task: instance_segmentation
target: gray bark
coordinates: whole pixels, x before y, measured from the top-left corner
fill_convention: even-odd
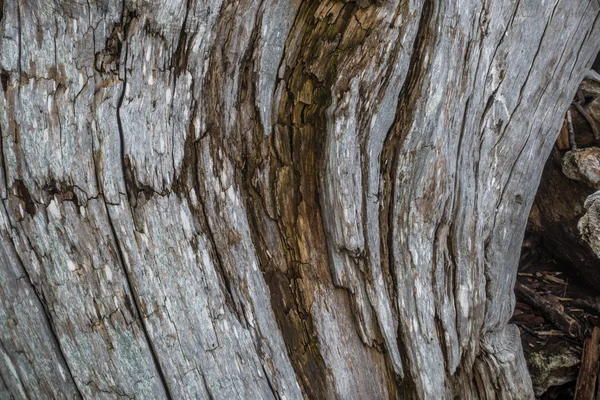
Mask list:
[[[172,0],[166,1],[0,0],[1,133],[0,208],[0,396],[8,398],[303,398],[525,399],[533,396],[516,326],[507,325],[514,306],[513,286],[524,228],[540,175],[568,104],[600,45],[599,3],[595,0],[445,1]]]

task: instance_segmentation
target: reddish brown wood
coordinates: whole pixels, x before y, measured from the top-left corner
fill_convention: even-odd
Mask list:
[[[598,364],[600,356],[600,328],[594,327],[591,335],[585,339],[581,366],[576,386],[575,396],[574,400],[588,400],[594,398],[596,387],[596,382],[598,374]]]
[[[565,151],[570,149],[569,136],[569,129],[567,120],[565,119],[556,142],[558,150]]]

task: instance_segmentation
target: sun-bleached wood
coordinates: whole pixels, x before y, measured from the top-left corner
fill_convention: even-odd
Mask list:
[[[540,175],[570,100],[600,47],[599,3],[595,0],[383,0],[379,1],[237,0],[0,0],[0,118],[2,167],[0,171],[0,398],[283,398],[525,399],[533,396],[516,326],[507,325],[514,306],[513,286],[524,228]]]

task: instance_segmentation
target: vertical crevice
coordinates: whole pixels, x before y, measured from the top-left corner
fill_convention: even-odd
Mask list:
[[[31,396],[25,385],[23,383],[23,378],[20,369],[15,370],[17,371],[12,371],[17,374],[16,378],[18,379],[18,383],[21,389],[27,400],[31,399]],[[1,339],[0,341],[0,350],[4,355],[4,356],[9,358],[10,359],[10,357]],[[6,381],[3,375],[2,376],[2,372],[0,369],[0,379],[4,384],[4,385],[8,390],[8,385],[6,385]],[[9,361],[14,364],[14,361],[12,360]]]
[[[4,137],[2,128],[0,125],[0,155],[1,171],[3,175],[4,185],[4,194],[0,197],[4,200],[8,198],[8,192],[9,194],[8,185],[8,171],[6,165],[4,150]]]
[[[18,88],[18,92],[20,95],[21,86],[22,72],[21,68],[22,58],[22,35],[21,12],[21,0],[17,0],[17,16],[18,28],[17,32],[18,36],[18,63],[17,68],[19,76],[18,77],[19,86]]]
[[[245,140],[245,161],[240,180],[245,199],[251,236],[270,295],[271,306],[299,384],[307,398],[318,397],[331,391],[327,378],[330,374],[325,363],[315,331],[313,316],[304,306],[304,292],[310,292],[318,280],[331,281],[327,265],[316,260],[309,266],[300,259],[298,237],[303,233],[292,231],[299,214],[300,200],[304,203],[306,212],[315,223],[305,235],[326,239],[320,225],[319,174],[324,143],[325,123],[325,111],[331,102],[331,91],[335,77],[335,64],[343,50],[326,48],[319,40],[321,33],[333,42],[338,41],[346,28],[356,4],[344,5],[335,26],[313,17],[319,5],[313,2],[303,2],[295,16],[279,65],[285,65],[286,56],[297,45],[301,49],[297,59],[286,68],[283,78],[277,82],[285,87],[281,104],[272,106],[280,111],[272,123],[286,128],[274,130],[272,136],[265,136],[256,107],[256,90],[251,49],[245,55],[242,70],[242,92],[239,101],[248,103],[253,116],[248,119],[255,121],[251,141]],[[272,172],[263,183],[276,193],[263,193],[252,179],[263,163],[268,163]],[[328,54],[318,56],[322,60],[329,60],[324,75],[325,82],[309,69],[322,67],[314,57],[322,49]],[[276,176],[285,169],[289,186],[285,195],[278,196]],[[316,104],[309,105],[299,102],[298,97],[304,87],[312,87]],[[282,215],[271,215],[267,209],[264,197],[272,194],[275,207]],[[274,244],[267,239],[271,228],[267,224],[275,224],[278,237]],[[285,156],[277,149],[277,135],[289,146]],[[269,148],[268,155],[261,151],[265,147]],[[294,108],[301,111],[295,114]]]
[[[396,179],[396,173],[395,168],[397,164],[398,155],[401,145],[407,134],[404,130],[408,127],[411,120],[418,94],[417,90],[421,85],[428,66],[425,55],[428,49],[428,44],[431,40],[431,21],[433,17],[433,5],[431,0],[425,0],[422,9],[419,24],[412,51],[407,74],[399,95],[399,100],[394,121],[385,139],[381,154],[380,167],[383,191],[380,213],[380,220],[382,243],[382,262],[386,263],[391,277],[394,281],[394,289],[397,290],[393,268],[394,263],[391,250],[393,246],[393,218],[395,209],[393,201],[394,197],[394,183]]]
[[[237,318],[241,325],[248,325],[245,321],[244,312],[238,298],[234,295],[231,283],[225,268],[223,259],[219,251],[213,230],[206,211],[206,206],[203,198],[198,190],[197,198],[200,205],[200,211],[201,223],[205,228],[206,236],[210,244],[210,247],[215,256],[215,271],[220,278],[226,291],[225,294],[225,303],[230,304]],[[200,184],[198,180],[198,189],[200,188]]]
[[[261,363],[262,370],[269,387],[272,394],[275,399],[279,400],[282,398],[281,397],[276,389],[273,384],[270,378],[269,379],[270,374],[268,374],[263,363]]]
[[[192,0],[187,0],[185,14],[181,29],[180,31],[176,49],[173,58],[173,60],[175,63],[174,67],[175,73],[174,81],[176,81],[177,77],[183,71],[187,68],[187,64],[189,53],[189,49],[187,48],[188,42],[188,37],[186,29],[189,15],[192,5]]]
[[[421,87],[425,84],[424,79],[429,67],[429,58],[428,54],[431,50],[430,44],[435,40],[433,27],[435,3],[431,0],[424,0],[416,36],[414,41],[406,77],[400,92],[394,121],[384,141],[380,162],[380,166],[382,186],[382,199],[380,209],[381,251],[382,269],[387,269],[392,281],[395,292],[394,297],[398,295],[397,276],[394,271],[395,262],[392,248],[396,247],[394,241],[394,231],[397,225],[394,221],[396,214],[396,206],[394,202],[395,192],[395,183],[398,179],[396,170],[402,144],[408,133],[415,109],[417,105]],[[418,389],[412,378],[413,364],[403,348],[406,344],[399,326],[397,335],[399,350],[406,373],[404,378],[398,386],[400,393],[416,393]]]
[[[129,178],[128,173],[132,171],[127,166],[127,161],[125,151],[125,143],[123,126],[122,125],[121,110],[125,97],[127,89],[127,65],[129,46],[128,42],[129,38],[125,35],[124,40],[125,53],[122,65],[123,67],[123,79],[122,83],[123,87],[119,98],[117,102],[116,110],[118,134],[119,134],[119,144],[121,167],[126,198],[126,201],[131,205],[129,190],[128,185]],[[123,34],[127,35],[127,25],[122,24]],[[122,13],[126,12],[124,4]],[[126,18],[123,14],[122,19]]]
[[[140,322],[140,328],[149,347],[154,364],[165,391],[166,396],[169,400],[173,399],[169,385],[164,372],[161,366],[156,347],[149,334],[146,321],[141,309],[140,302],[140,298],[134,283],[134,279],[127,264],[124,252],[109,209],[105,199],[103,199],[108,221],[115,244],[120,263],[123,269],[125,278],[129,292],[133,300],[135,311]],[[125,53],[122,65],[123,67],[123,88],[117,103],[116,112],[119,137],[121,166],[123,178],[123,183],[125,187],[125,201],[131,206],[128,184],[126,162],[124,132],[121,117],[121,108],[126,94],[127,86],[127,65],[129,46],[128,28],[132,18],[125,6],[124,0],[122,14],[122,26],[124,38]],[[131,209],[131,219],[135,218]]]
[[[43,293],[39,293],[29,273],[25,267],[25,265],[18,251],[14,242],[12,239],[5,240],[5,243],[10,241],[15,256],[19,263],[20,268],[23,272],[28,282],[35,297],[39,303],[42,310],[44,318],[51,334],[51,339],[55,347],[58,351],[58,357],[63,363],[67,370],[68,374],[72,381],[75,389],[81,399],[84,398],[73,375],[72,370],[69,364],[66,356],[61,346],[50,312],[46,303],[43,299]],[[10,230],[15,232],[16,228],[12,226],[4,198],[1,200],[7,220],[8,226]]]
[[[155,345],[150,336],[147,329],[146,322],[140,307],[139,300],[140,298],[133,282],[134,278],[132,277],[124,257],[124,253],[115,228],[107,203],[103,198],[108,221],[115,244],[120,263],[125,273],[125,279],[129,293],[133,299],[133,303],[136,315],[140,322],[140,327],[145,339],[148,344],[155,367],[165,390],[166,395],[169,400],[173,399],[170,388],[167,381],[166,376],[161,366]]]

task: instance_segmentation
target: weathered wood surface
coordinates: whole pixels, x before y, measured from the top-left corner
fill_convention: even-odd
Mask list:
[[[514,306],[513,286],[523,232],[540,174],[571,98],[600,46],[599,3],[595,0],[411,1],[191,0],[151,1],[3,0],[0,28],[0,125],[2,136],[0,239],[0,395],[10,398],[302,398],[442,398],[521,399],[533,397],[516,327],[506,325]]]
[[[596,391],[600,356],[600,328],[594,327],[590,336],[585,339],[580,370],[576,386],[575,395],[575,400],[579,400],[594,399]]]

